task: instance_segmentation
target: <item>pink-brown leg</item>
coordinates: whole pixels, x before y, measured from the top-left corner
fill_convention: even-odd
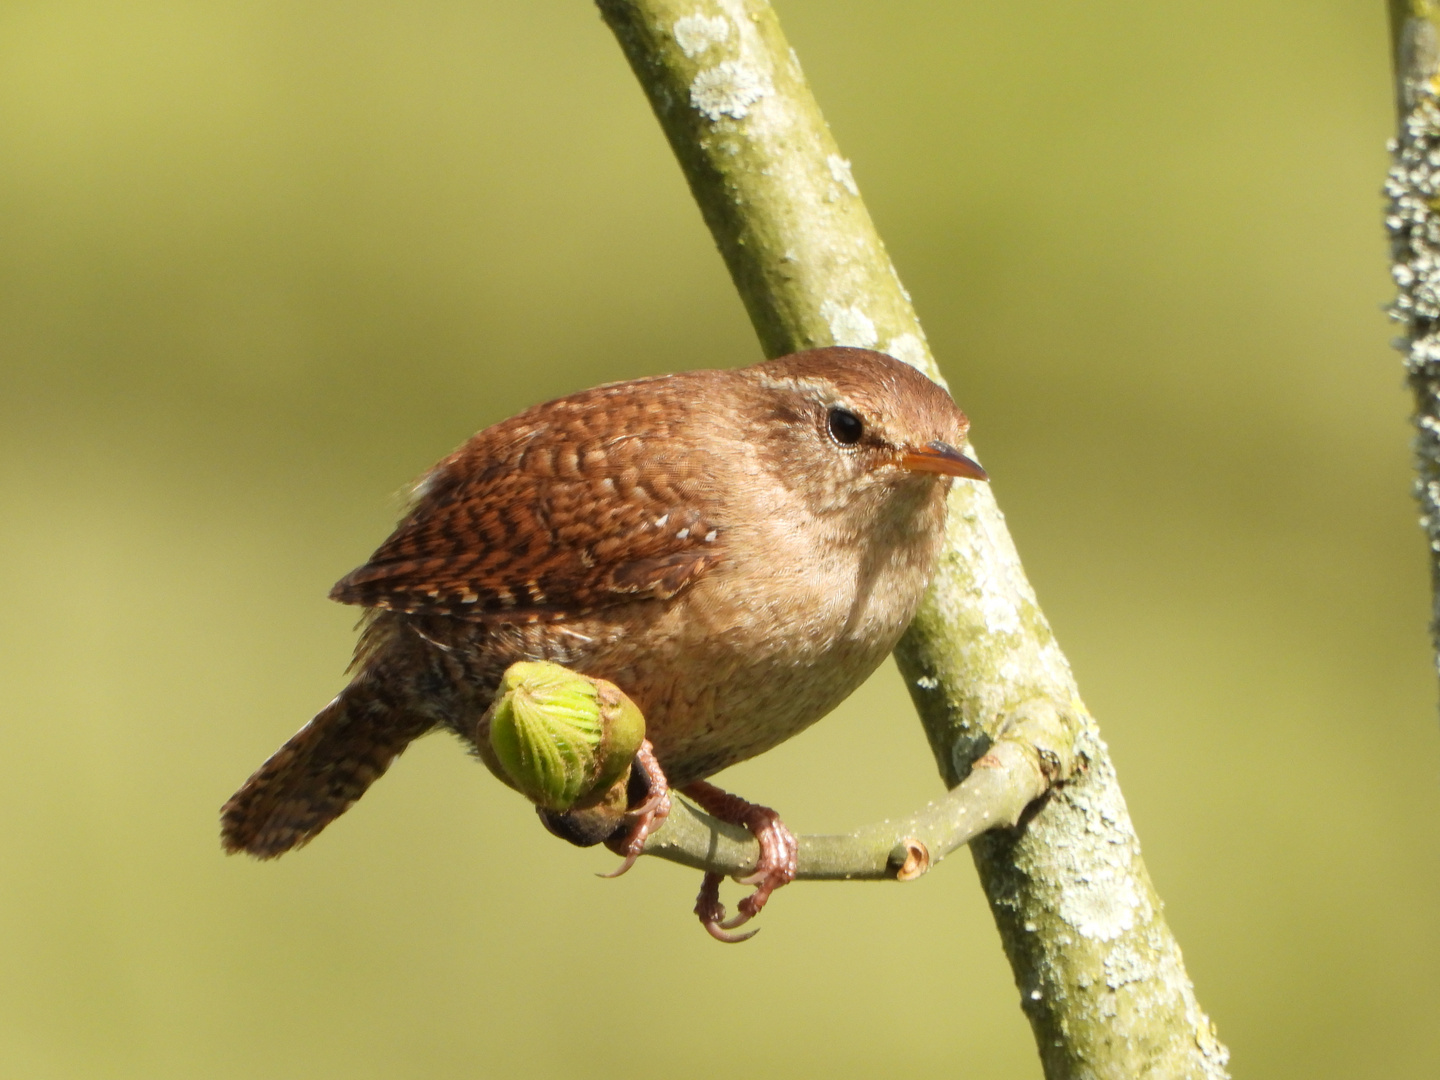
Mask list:
[[[704,781],[698,781],[680,789],[709,814],[723,821],[744,826],[755,836],[760,846],[760,856],[755,871],[739,882],[756,885],[755,892],[738,902],[739,914],[726,921],[724,905],[719,902],[718,890],[722,875],[707,872],[694,910],[709,933],[718,940],[729,942],[744,941],[757,931],[737,935],[728,933],[758,915],[774,890],[794,880],[797,866],[798,847],[794,836],[772,809],[746,801]]]
[[[614,871],[597,876],[612,878],[622,875],[632,867],[642,852],[646,839],[663,823],[670,811],[670,789],[664,773],[654,755],[652,745],[647,738],[636,753],[633,767],[640,769],[647,779],[649,792],[644,802],[626,813],[626,817],[631,823],[630,831],[618,852],[624,856],[622,864]]]

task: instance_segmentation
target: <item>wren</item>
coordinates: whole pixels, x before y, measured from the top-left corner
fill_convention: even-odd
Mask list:
[[[301,846],[354,803],[411,741],[433,729],[447,728],[471,745],[506,667],[519,660],[548,660],[616,683],[642,708],[647,725],[625,817],[548,816],[547,826],[578,843],[608,841],[631,862],[668,807],[667,785],[681,789],[711,813],[748,826],[761,842],[761,860],[738,918],[725,922],[716,875],[707,875],[696,910],[710,932],[724,941],[794,874],[795,841],[773,812],[726,794],[703,780],[794,736],[838,705],[881,664],[914,615],[940,554],[951,478],[986,479],[983,469],[961,452],[969,422],[944,390],[915,369],[879,352],[837,347],[812,350],[733,370],[700,370],[606,385],[537,405],[480,432],[423,476],[402,521],[366,564],[340,579],[330,598],[367,609],[349,685],[258,770],[221,810],[224,848],[267,859]]]

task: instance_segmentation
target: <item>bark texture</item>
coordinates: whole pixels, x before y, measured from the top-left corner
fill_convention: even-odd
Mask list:
[[[1414,424],[1417,477],[1414,488],[1429,546],[1432,587],[1432,644],[1440,673],[1440,213],[1440,105],[1436,78],[1440,65],[1440,10],[1427,0],[1390,0],[1398,131],[1390,146],[1393,162],[1384,187],[1388,203],[1385,223],[1391,244],[1391,272],[1399,293],[1389,312],[1404,328],[1395,345],[1403,353],[1407,379],[1415,399]]]

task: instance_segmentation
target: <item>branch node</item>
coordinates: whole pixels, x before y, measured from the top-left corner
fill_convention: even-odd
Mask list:
[[[916,879],[924,874],[931,868],[931,858],[929,850],[925,844],[916,838],[908,837],[897,844],[890,854],[889,865],[896,868],[895,877],[898,882],[908,882]]]

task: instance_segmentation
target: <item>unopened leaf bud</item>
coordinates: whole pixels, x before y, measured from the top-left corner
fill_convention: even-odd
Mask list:
[[[548,661],[529,661],[513,664],[502,677],[496,699],[478,725],[477,744],[481,757],[497,776],[543,809],[562,812],[599,803],[625,775],[644,738],[644,718],[638,707],[612,682],[580,674]]]

